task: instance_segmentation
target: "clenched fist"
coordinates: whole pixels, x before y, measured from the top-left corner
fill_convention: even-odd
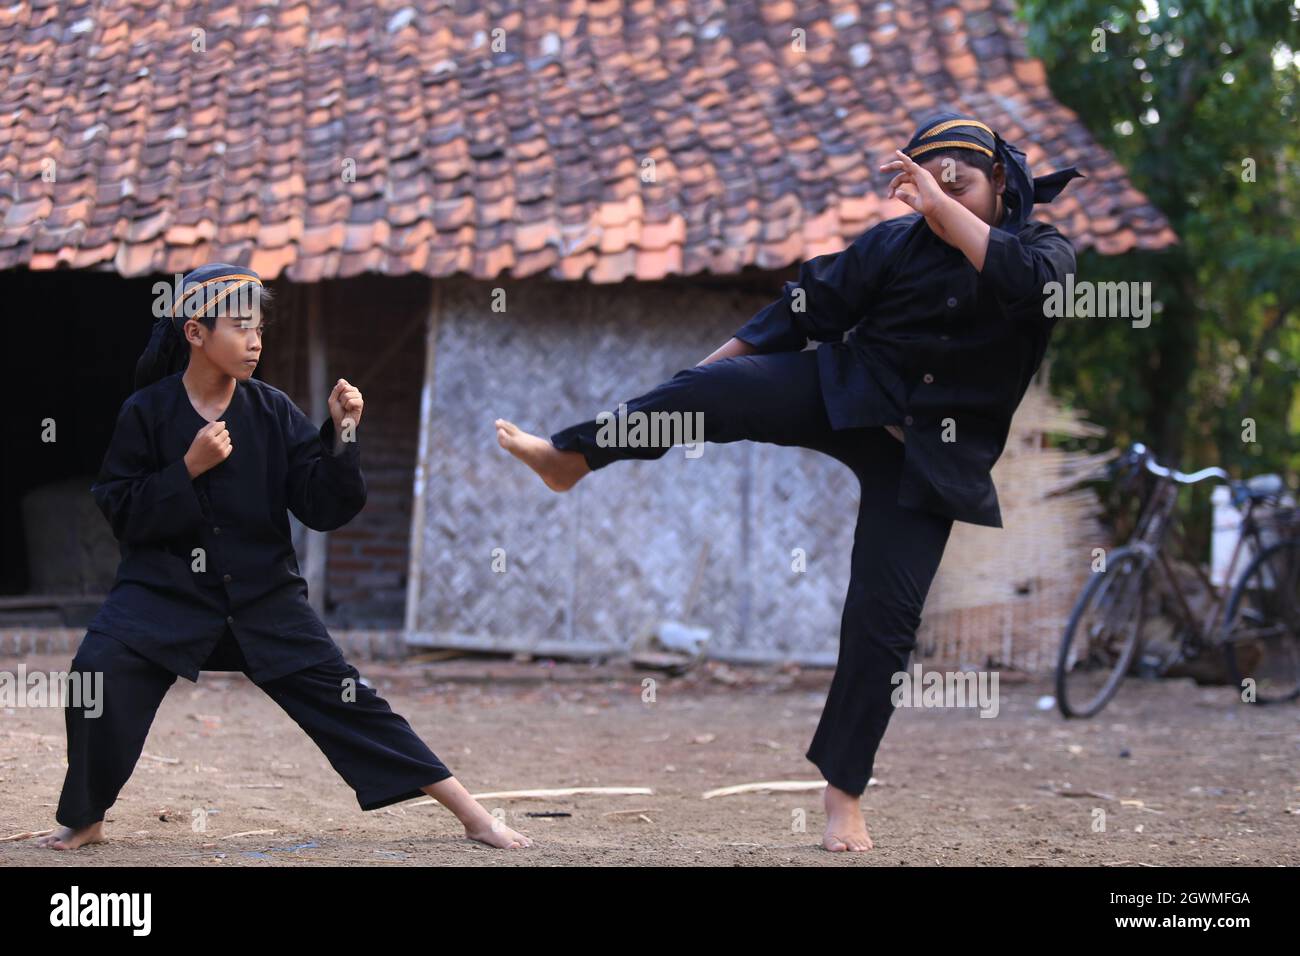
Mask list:
[[[354,428],[359,425],[364,405],[361,392],[341,377],[336,384],[328,400],[329,411],[334,422],[336,439],[341,440],[344,433],[345,422],[350,419]]]
[[[184,458],[191,480],[221,463],[231,454],[233,448],[231,438],[224,421],[213,421],[199,430]]]

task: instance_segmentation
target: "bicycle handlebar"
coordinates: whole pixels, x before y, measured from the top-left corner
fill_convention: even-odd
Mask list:
[[[1247,479],[1234,479],[1221,467],[1207,467],[1191,473],[1186,473],[1158,464],[1150,450],[1142,443],[1135,441],[1121,457],[1112,461],[1108,467],[1113,480],[1122,469],[1124,479],[1116,483],[1116,491],[1130,488],[1141,471],[1184,485],[1192,485],[1211,477],[1220,479],[1230,488],[1233,505],[1240,508],[1249,501],[1263,502],[1275,506],[1295,506],[1287,497],[1287,489],[1283,479],[1277,475],[1260,475]]]
[[[1211,477],[1216,477],[1231,484],[1233,480],[1225,470],[1216,466],[1207,467],[1192,473],[1184,473],[1178,470],[1159,465],[1143,443],[1135,442],[1125,457],[1135,464],[1139,462],[1149,472],[1159,477],[1169,478],[1181,484],[1194,484]]]
[[[1216,477],[1226,481],[1233,481],[1224,469],[1214,466],[1204,468],[1192,473],[1184,473],[1159,465],[1152,460],[1148,460],[1145,465],[1148,471],[1162,477],[1168,477],[1182,484],[1193,484],[1210,477]]]

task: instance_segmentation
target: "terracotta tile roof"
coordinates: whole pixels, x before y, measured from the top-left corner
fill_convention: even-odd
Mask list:
[[[211,258],[251,265],[265,276],[310,281],[365,272],[529,276],[608,282],[708,271],[727,275],[749,265],[771,270],[842,246],[879,219],[908,211],[900,202],[881,199],[889,177],[874,171],[926,113],[943,106],[969,110],[1025,149],[1037,174],[1073,162],[1088,175],[1039,212],[1084,246],[1112,254],[1176,241],[1166,222],[1066,108],[1051,99],[1040,62],[1027,58],[1010,0],[847,3],[813,17],[793,2],[531,2],[497,15],[478,4],[391,0],[370,4],[249,0],[168,3],[23,1],[0,7],[0,267],[113,269],[126,276],[183,271]],[[794,48],[795,30],[805,30],[806,53]]]

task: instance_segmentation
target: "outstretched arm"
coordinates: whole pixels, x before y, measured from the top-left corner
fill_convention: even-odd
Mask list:
[[[755,354],[759,351],[752,345],[738,338],[733,337],[699,363],[697,365],[702,366],[721,359],[737,356]]]
[[[784,283],[782,296],[761,310],[735,334],[735,338],[750,346],[759,354],[802,350],[810,339],[821,342],[837,341],[863,318],[872,297],[880,289],[890,251],[886,244],[888,236],[885,220],[869,229],[843,250],[809,259],[801,265],[798,280]]]

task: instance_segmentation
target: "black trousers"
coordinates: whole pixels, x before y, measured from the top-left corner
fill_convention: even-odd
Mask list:
[[[876,753],[892,713],[893,674],[907,669],[925,599],[947,542],[953,519],[896,504],[905,448],[881,426],[833,431],[824,409],[815,350],[732,357],[680,371],[667,381],[626,403],[626,411],[702,413],[703,441],[719,443],[748,440],[808,448],[828,455],[848,466],[859,480],[860,492],[848,591],[842,614],[837,665],[821,719],[806,755],[830,784],[851,794],[862,794],[872,773]],[[602,447],[597,439],[601,424],[593,419],[558,431],[549,439],[556,448],[581,452],[593,470],[623,459],[662,458],[669,446]]]
[[[423,795],[421,789],[453,775],[407,724],[375,691],[360,682],[360,674],[341,655],[336,659],[258,684],[312,739],[354,792],[362,810],[371,810]],[[72,705],[65,708],[68,765],[56,815],[59,824],[76,829],[102,820],[134,770],[159,705],[177,675],[144,658],[117,639],[90,630],[75,655],[70,669],[83,674],[103,673],[102,698],[97,714]],[[201,670],[246,672],[248,665],[229,627]]]

